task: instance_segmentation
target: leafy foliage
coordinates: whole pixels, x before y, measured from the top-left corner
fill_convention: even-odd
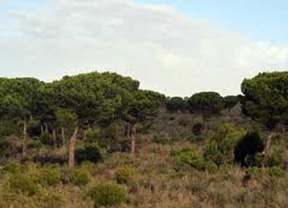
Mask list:
[[[257,132],[248,132],[237,144],[234,151],[235,157],[235,161],[239,163],[243,166],[257,166],[261,165],[259,163],[261,159],[259,154],[263,151],[265,146],[263,141]]]
[[[245,79],[242,84],[241,88],[243,93],[245,96],[242,100],[242,109],[244,114],[262,123],[271,130],[278,124],[288,124],[288,114],[287,110],[288,106],[288,72],[275,72],[273,73],[262,73],[251,79]]]
[[[169,99],[168,99],[166,103],[166,107],[169,112],[185,112],[188,108],[188,104],[186,100],[181,97],[173,97]]]
[[[229,95],[230,96],[225,96],[224,99],[224,105],[225,109],[228,109],[230,111],[240,100],[239,96]]]
[[[87,193],[87,196],[91,198],[94,202],[94,206],[95,208],[104,207],[109,207],[121,204],[126,198],[126,191],[122,186],[112,183],[107,182],[103,182],[95,185],[90,188]]]
[[[217,114],[219,114],[222,109],[223,109],[224,105],[223,99],[220,95],[219,93],[213,92],[201,92],[193,95],[188,99],[188,102],[190,107],[190,111],[194,113],[201,113],[204,115],[202,116],[207,116]]]
[[[100,152],[100,149],[96,146],[86,146],[88,147],[78,149],[76,150],[75,155],[77,163],[80,164],[86,161],[89,161],[95,163],[99,162],[102,158],[102,156]]]

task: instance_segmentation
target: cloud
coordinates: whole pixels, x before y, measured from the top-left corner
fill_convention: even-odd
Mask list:
[[[128,75],[140,80],[143,88],[153,89],[171,95],[190,95],[195,92],[209,90],[218,91],[223,94],[239,93],[241,81],[246,77],[251,77],[262,71],[278,69],[284,69],[288,64],[288,48],[264,42],[251,41],[245,36],[221,27],[212,21],[188,17],[169,6],[157,6],[149,4],[139,4],[129,0],[50,0],[44,7],[34,11],[28,10],[9,10],[8,14],[14,21],[16,26],[0,34],[0,76],[35,76],[43,80],[52,80],[67,74],[73,74],[95,70],[109,70],[118,72],[124,75]]]

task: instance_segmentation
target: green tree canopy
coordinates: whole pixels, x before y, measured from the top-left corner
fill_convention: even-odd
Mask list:
[[[272,129],[278,124],[288,125],[288,72],[274,72],[272,73],[262,73],[251,79],[245,79],[242,84],[241,87],[244,96],[242,100],[242,110],[244,114],[259,122],[263,124],[270,129]]]
[[[193,95],[188,99],[189,107],[190,107],[190,111],[194,113],[200,113],[204,116],[214,115],[215,114],[219,114],[222,109],[223,111],[224,104],[223,99],[219,93],[213,92],[201,92]]]
[[[173,97],[169,99],[168,98],[166,105],[167,110],[170,112],[180,112],[178,111],[182,112],[186,111],[188,109],[188,105],[187,100],[186,100],[181,97]]]
[[[233,108],[240,100],[239,96],[231,95],[227,96],[225,96],[224,99],[224,107],[229,110]]]

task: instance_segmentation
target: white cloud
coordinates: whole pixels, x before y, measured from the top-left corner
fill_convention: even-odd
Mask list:
[[[13,10],[7,13],[17,21],[16,29],[0,33],[0,76],[35,76],[41,79],[50,80],[61,77],[65,74],[72,74],[94,70],[111,70],[140,79],[142,87],[156,90],[171,95],[190,95],[196,91],[212,90],[227,94],[240,92],[240,84],[244,77],[250,77],[264,70],[288,67],[288,48],[261,42],[253,42],[242,35],[222,28],[211,21],[186,17],[169,6],[156,6],[145,4],[137,4],[130,0],[51,0],[46,7],[36,11],[25,11]]]

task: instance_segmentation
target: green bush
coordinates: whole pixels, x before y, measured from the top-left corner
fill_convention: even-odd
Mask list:
[[[183,150],[176,152],[172,152],[171,154],[177,158],[181,164],[184,164],[189,165],[197,170],[202,171],[213,171],[217,169],[217,165],[212,161],[211,160],[207,160],[204,158],[199,156],[195,151],[188,149],[183,149]]]
[[[23,172],[24,168],[21,164],[15,162],[11,162],[3,166],[2,170],[1,171],[1,172],[6,173],[10,173],[14,174]]]
[[[249,167],[254,166],[259,166],[259,160],[261,160],[261,158],[259,158],[259,153],[263,152],[265,145],[258,132],[248,132],[237,144],[234,149],[235,161],[241,164],[241,166]]]
[[[155,135],[152,140],[153,143],[165,145],[166,144],[168,144],[169,140],[166,138],[162,136],[157,135],[159,136]]]
[[[75,157],[78,164],[80,164],[86,161],[89,161],[95,163],[99,162],[102,158],[102,154],[101,156],[100,149],[96,146],[87,146],[87,147],[79,149],[78,148],[75,152]]]
[[[48,193],[41,196],[40,196],[36,203],[36,206],[40,208],[58,208],[63,207],[63,200],[61,195],[54,193]]]
[[[258,167],[251,167],[246,170],[246,175],[249,175],[258,176],[264,173],[265,171],[265,169]]]
[[[204,168],[205,166],[205,170],[207,170],[209,172],[215,172],[218,168],[218,167],[214,162],[210,160],[206,160],[205,163]]]
[[[96,184],[87,191],[87,196],[91,198],[94,202],[94,206],[95,208],[104,207],[116,206],[122,203],[126,200],[126,189],[121,186],[120,185],[108,182],[104,182]]]
[[[41,170],[40,170],[38,174],[37,175],[38,183],[44,186],[52,186],[57,184],[60,180],[60,176],[57,171],[52,169],[46,168]]]
[[[172,156],[176,156],[176,157],[181,163],[191,165],[192,161],[196,158],[198,157],[196,153],[193,150],[189,149],[182,149],[181,151],[171,152]]]
[[[272,168],[268,168],[267,172],[270,176],[279,177],[284,177],[286,173],[285,172],[284,170],[279,167],[270,167]]]
[[[123,183],[124,184],[128,184],[132,181],[134,176],[135,176],[136,172],[135,168],[132,167],[127,165],[122,165],[124,166],[120,166],[116,168],[115,173],[115,177],[117,182],[121,184]]]
[[[90,176],[88,172],[84,170],[80,170],[82,169],[75,171],[69,175],[69,179],[68,179],[71,184],[78,186],[83,186],[89,183],[90,179]]]
[[[240,129],[239,129],[232,125],[226,123],[221,125],[216,129],[214,136],[213,134],[213,136],[206,145],[205,147],[204,154],[205,158],[214,161],[218,166],[227,163],[232,163],[234,160],[234,150],[238,140],[242,137],[244,132]]]
[[[19,194],[24,194],[30,196],[31,196],[37,193],[39,188],[37,181],[37,177],[35,175],[23,174],[14,174],[9,178],[8,183],[9,191]]]
[[[283,165],[283,159],[282,152],[278,151],[274,151],[269,157],[267,163],[268,166],[271,167],[277,166],[280,167]]]
[[[50,146],[54,145],[54,142],[52,136],[49,132],[45,132],[41,134],[39,138],[39,140],[40,140],[42,144]]]
[[[194,157],[196,158],[193,158],[191,162],[191,166],[197,170],[202,171],[206,170],[205,169],[205,160],[203,158],[199,157]]]
[[[204,128],[203,124],[201,123],[196,123],[194,126],[193,124],[192,131],[195,136],[197,136],[201,135]]]

